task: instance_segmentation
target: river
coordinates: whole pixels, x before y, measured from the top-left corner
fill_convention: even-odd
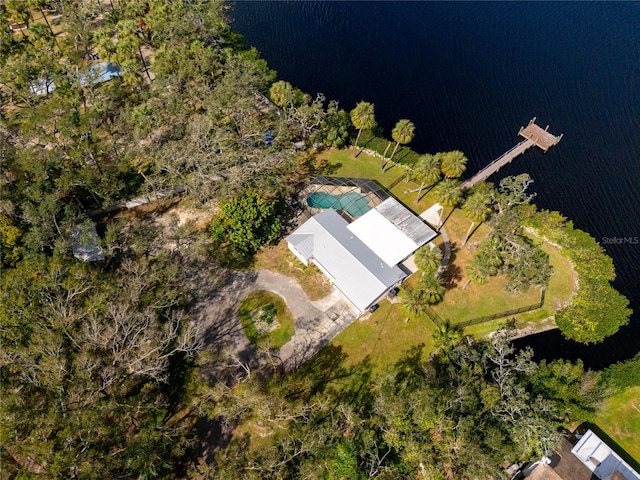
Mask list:
[[[535,202],[540,208],[557,210],[598,239],[613,258],[618,276],[613,285],[630,299],[634,312],[630,324],[602,343],[588,347],[565,340],[557,330],[517,340],[518,347],[533,346],[537,359],[581,358],[588,367],[599,368],[631,357],[640,350],[640,189],[640,51],[640,2],[346,2],[314,1],[262,2],[238,1],[231,13],[234,29],[244,35],[246,43],[257,48],[279,76],[312,95],[320,91],[349,111],[360,99],[374,102],[377,120],[388,136],[397,119],[410,118],[416,126],[416,136],[410,146],[419,153],[461,149],[469,156],[468,177],[517,143],[518,129],[535,116],[555,134],[565,134],[561,142],[546,154],[532,149],[489,180],[495,181],[504,176],[527,172],[534,177]]]

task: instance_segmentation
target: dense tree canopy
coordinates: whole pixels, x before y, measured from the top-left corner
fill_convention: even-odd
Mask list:
[[[499,331],[492,342],[460,342],[454,328],[440,333],[442,340],[438,352],[427,362],[421,361],[421,348],[411,351],[394,366],[390,374],[377,379],[371,389],[360,389],[358,382],[335,390],[314,390],[314,373],[305,371],[306,383],[300,375],[276,379],[256,388],[245,384],[241,391],[258,395],[260,400],[250,405],[245,402],[243,393],[234,392],[224,401],[244,404],[245,409],[237,414],[240,422],[261,427],[260,448],[254,447],[250,436],[236,437],[228,449],[219,452],[217,465],[207,478],[341,478],[346,474],[351,478],[506,478],[501,466],[523,459],[536,458],[548,452],[558,438],[557,424],[565,413],[570,419],[580,409],[591,409],[599,397],[597,377],[583,372],[582,365],[560,362],[538,367],[531,359],[531,352],[515,352],[508,340],[508,331]],[[344,375],[357,379],[367,375],[367,365],[348,367],[333,363],[324,367],[316,362],[316,371],[321,376],[325,373],[336,379]]]
[[[535,366],[528,353],[515,353],[502,333],[494,341],[462,342],[456,329],[438,331],[438,353],[425,362],[420,351],[411,352],[384,377],[373,377],[366,362],[346,367],[333,347],[328,346],[329,367],[315,363],[289,375],[257,375],[243,382],[235,375],[201,381],[198,333],[188,319],[188,278],[207,264],[213,285],[223,278],[221,264],[236,264],[279,236],[285,219],[284,198],[303,177],[316,169],[313,146],[345,146],[355,131],[374,127],[373,105],[362,102],[349,114],[321,94],[309,95],[280,79],[229,27],[226,3],[220,0],[82,1],[7,0],[0,7],[0,20],[22,22],[30,28],[15,33],[0,28],[0,259],[2,267],[0,313],[0,476],[10,478],[180,478],[188,469],[192,478],[405,478],[409,477],[466,478],[498,474],[504,461],[528,460],[544,452],[554,440],[557,420],[592,408],[586,397],[598,398],[593,375],[584,375],[581,365],[563,363]],[[529,206],[528,176],[506,179],[490,201],[472,192],[465,207],[472,222],[484,222],[490,204],[493,236],[478,249],[478,279],[503,272],[515,290],[546,281],[548,263],[534,242],[525,240],[522,226],[554,225],[550,235],[568,251],[580,276],[579,296],[556,319],[566,335],[581,341],[596,342],[629,320],[628,302],[611,287],[614,265],[592,238],[549,213],[537,218]],[[178,193],[194,208],[206,205],[216,214],[207,234],[191,234],[188,225],[159,227],[155,214],[170,206]],[[433,274],[439,257],[424,250],[418,260],[431,273],[402,299],[411,315],[443,297],[443,285]],[[95,222],[105,259],[86,263],[73,257],[70,233],[90,218]],[[465,169],[459,155],[445,166],[437,155],[420,158],[410,175],[424,188]],[[194,428],[206,415],[220,432],[216,463],[191,466],[198,432]],[[446,179],[435,190],[443,205],[458,206],[463,200],[458,180]],[[391,132],[397,146],[411,142],[416,127],[402,119]],[[113,62],[122,75],[99,83],[94,70],[99,62]],[[131,200],[151,202],[154,209],[119,212]],[[363,378],[359,385],[335,387],[331,379]],[[250,443],[260,436],[260,449]]]

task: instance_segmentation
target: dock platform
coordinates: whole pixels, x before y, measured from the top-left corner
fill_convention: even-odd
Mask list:
[[[518,134],[525,139],[503,154],[481,170],[471,178],[463,183],[460,188],[464,191],[485,180],[496,172],[505,165],[509,163],[515,158],[523,153],[531,147],[536,146],[547,152],[549,148],[557,144],[562,139],[562,134],[558,136],[551,134],[548,130],[549,126],[543,129],[535,123],[537,117],[534,117],[526,127],[521,127]]]

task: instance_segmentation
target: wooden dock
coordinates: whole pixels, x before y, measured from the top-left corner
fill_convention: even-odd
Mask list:
[[[562,134],[559,136],[555,136],[548,131],[549,126],[543,129],[535,123],[537,117],[534,117],[526,127],[521,127],[519,131],[519,136],[524,137],[525,139],[499,157],[461,185],[461,190],[465,191],[472,187],[476,184],[485,180],[504,166],[533,146],[537,146],[545,152],[552,146],[556,145],[562,139]]]

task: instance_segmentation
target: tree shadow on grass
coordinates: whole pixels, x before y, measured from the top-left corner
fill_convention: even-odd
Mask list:
[[[440,278],[442,279],[443,285],[446,290],[451,290],[457,288],[459,283],[462,279],[462,268],[458,265],[452,264],[450,263],[444,271]]]
[[[403,383],[415,386],[424,378],[424,371],[423,352],[425,347],[425,343],[420,343],[406,350],[401,359],[396,362],[393,367],[393,370],[396,376],[396,383]]]
[[[342,168],[343,164],[339,162],[335,162],[337,163],[330,163],[323,169],[323,173],[330,175],[334,175]]]
[[[451,290],[457,287],[460,281],[462,280],[463,272],[461,267],[455,263],[457,255],[456,256],[457,246],[455,242],[450,244],[451,252],[448,263],[442,274],[440,278],[442,279],[443,285],[447,290]]]
[[[346,365],[348,357],[341,346],[327,345],[315,356],[303,364],[296,371],[291,374],[293,379],[305,390],[305,395],[313,396],[322,393],[328,393],[337,401],[350,403],[359,397],[362,387],[370,382],[372,374],[372,365],[368,356],[360,362],[354,365]]]

